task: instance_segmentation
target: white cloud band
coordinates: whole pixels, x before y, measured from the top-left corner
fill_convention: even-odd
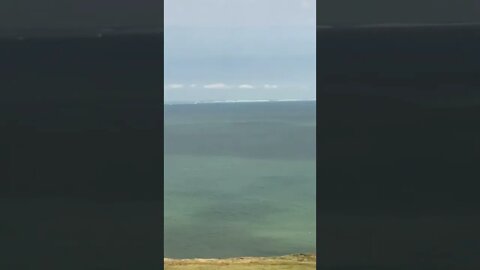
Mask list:
[[[248,84],[241,84],[243,85],[239,85],[238,88],[243,89],[251,89],[256,88],[252,85]]]
[[[222,83],[215,83],[213,84],[208,84],[203,86],[204,88],[209,89],[225,89],[229,87],[226,84]]]

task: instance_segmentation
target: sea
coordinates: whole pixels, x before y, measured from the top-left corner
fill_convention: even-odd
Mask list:
[[[272,256],[296,253],[315,253],[316,203],[316,126],[315,101],[264,101],[260,102],[225,102],[186,104],[167,104],[164,108],[164,225],[164,257],[175,258],[219,258],[243,256]]]

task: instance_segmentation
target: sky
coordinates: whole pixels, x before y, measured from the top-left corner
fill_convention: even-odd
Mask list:
[[[164,36],[165,77],[165,102],[245,100],[315,99],[315,79],[316,65],[315,61],[316,21],[315,0],[165,0]]]

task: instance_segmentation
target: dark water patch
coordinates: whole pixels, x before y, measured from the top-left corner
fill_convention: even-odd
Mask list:
[[[168,188],[167,193],[168,191],[168,197],[177,198],[183,197],[186,198],[190,198],[194,197],[216,201],[226,201],[238,195],[240,191],[211,190],[213,189],[206,187],[195,188],[183,186],[183,187]]]
[[[170,125],[166,124],[165,131],[165,152],[168,154],[199,155],[212,155],[257,158],[292,159],[313,159],[316,153],[315,148],[315,120],[312,121],[310,126],[301,126],[296,123],[282,122],[261,122],[257,121],[251,122],[230,122],[222,123],[218,121],[211,123],[205,122],[201,122],[185,125]]]
[[[176,258],[221,258],[243,256],[257,256],[261,255],[268,256],[274,256],[302,252],[312,252],[311,247],[288,242],[274,237],[258,236],[240,226],[228,226],[213,222],[207,224],[183,225],[179,224],[173,227],[166,228],[165,237],[165,256]]]
[[[314,180],[314,176],[310,179],[306,177],[301,175],[295,176],[267,176],[261,177],[252,183],[248,184],[242,191],[246,193],[259,198],[273,194],[275,194],[280,197],[284,196],[287,192],[291,195],[292,194],[310,196],[315,196],[315,190],[310,188]]]
[[[209,204],[209,206],[195,213],[194,218],[202,223],[211,222],[224,222],[228,223],[233,222],[237,222],[242,223],[247,222],[252,223],[250,222],[260,223],[264,220],[269,218],[269,216],[277,214],[283,211],[288,211],[288,209],[284,209],[274,203],[263,200],[256,201],[252,200],[248,201],[243,201],[231,199],[230,201],[219,201]]]

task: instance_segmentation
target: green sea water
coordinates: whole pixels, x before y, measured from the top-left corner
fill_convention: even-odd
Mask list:
[[[269,102],[265,103],[238,103],[165,105],[165,177],[164,181],[165,209],[164,245],[166,257],[181,258],[214,258],[240,256],[268,256],[315,251],[315,188],[316,184],[315,169],[315,102]]]

